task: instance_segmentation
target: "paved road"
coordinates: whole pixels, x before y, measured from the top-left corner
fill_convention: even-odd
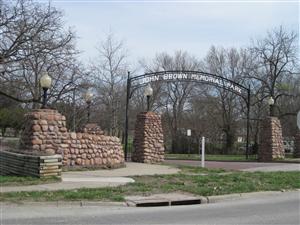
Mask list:
[[[250,198],[211,204],[187,206],[157,207],[147,208],[97,206],[82,207],[76,206],[62,206],[58,207],[46,205],[42,206],[26,205],[28,206],[2,205],[2,219],[1,224],[6,225],[15,225],[20,224],[24,225],[31,224],[42,224],[46,225],[55,224],[70,224],[74,225],[81,224],[282,224],[300,224],[299,211],[299,204],[300,192],[295,191],[274,195],[255,196]]]
[[[227,170],[233,170],[254,171],[300,171],[300,164],[298,163],[277,163],[273,162],[269,163],[255,162],[236,162],[206,161],[205,163],[205,167],[210,168],[221,168]],[[185,165],[192,166],[201,166],[201,162],[200,161],[190,160],[166,160],[165,162],[169,164]]]

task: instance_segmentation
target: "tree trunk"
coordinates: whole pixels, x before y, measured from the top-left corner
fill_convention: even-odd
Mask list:
[[[6,128],[4,127],[0,129],[2,130],[1,131],[2,137],[4,137],[6,132]]]
[[[225,148],[223,150],[223,154],[228,154],[232,151],[234,144],[234,134],[231,133],[233,132],[228,131],[226,133],[225,131],[226,137],[226,141]]]

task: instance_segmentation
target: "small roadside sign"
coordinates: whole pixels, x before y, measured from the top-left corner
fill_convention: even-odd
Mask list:
[[[187,129],[187,136],[191,136],[191,129]]]
[[[297,115],[297,124],[299,130],[300,128],[300,110]]]

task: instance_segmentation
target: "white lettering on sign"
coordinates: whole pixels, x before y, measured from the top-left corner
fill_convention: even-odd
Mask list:
[[[242,93],[242,89],[238,86],[231,82],[227,80],[221,79],[223,78],[214,77],[210,75],[201,74],[181,73],[177,73],[173,72],[175,73],[168,73],[162,74],[152,75],[134,80],[132,82],[132,86],[141,85],[143,85],[152,82],[163,80],[167,81],[174,80],[174,81],[181,80],[190,80],[201,81],[218,85],[219,86],[233,91],[241,94]]]
[[[159,79],[159,75],[153,75],[155,76],[147,77],[142,78],[142,80],[138,83],[143,84],[148,83],[156,81],[160,80]]]
[[[188,75],[183,73],[178,73],[180,74],[176,73],[167,73],[169,74],[165,74],[162,76],[162,80],[175,80],[188,79]]]

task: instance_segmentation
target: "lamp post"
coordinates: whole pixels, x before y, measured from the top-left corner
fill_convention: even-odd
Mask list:
[[[42,109],[46,108],[47,102],[47,92],[50,87],[51,87],[52,81],[51,77],[47,74],[49,73],[44,73],[42,77],[40,79],[40,86],[42,87],[43,91],[43,98]]]
[[[89,124],[90,120],[90,106],[93,96],[93,95],[89,90],[86,92],[84,97],[87,104],[88,117],[88,121],[87,121]]]
[[[147,101],[147,111],[150,111],[150,99],[153,94],[153,90],[150,84],[148,84],[145,89],[144,92],[145,97],[146,95]]]
[[[268,103],[270,107],[270,115],[271,117],[274,116],[274,104],[275,102],[272,96],[270,96],[269,100],[268,98]]]
[[[297,116],[297,126],[300,131],[300,111],[298,111]]]

